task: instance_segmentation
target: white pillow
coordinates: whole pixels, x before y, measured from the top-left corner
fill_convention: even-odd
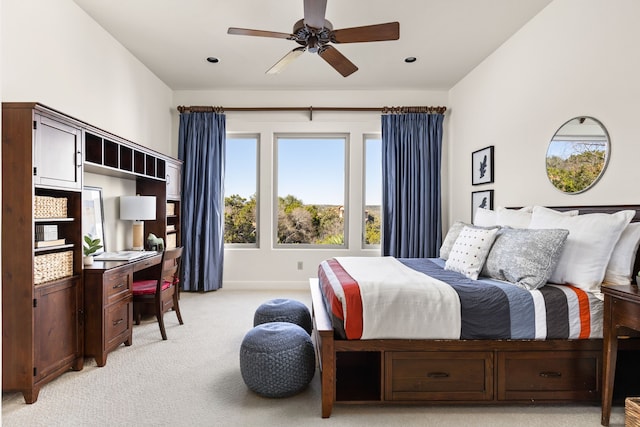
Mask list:
[[[568,283],[590,292],[597,292],[604,278],[605,272],[615,246],[622,232],[635,215],[635,211],[631,210],[622,211],[612,214],[597,213],[574,216],[563,215],[556,211],[547,208],[535,206],[529,228],[536,229],[545,229],[552,228],[569,230],[569,234],[557,265],[549,280],[552,283],[564,284]]]
[[[515,228],[528,228],[531,218],[533,209],[532,207],[526,207],[519,209],[510,209],[502,207],[499,207],[497,211],[497,224],[501,226],[507,226]]]
[[[445,264],[445,270],[449,270],[459,272],[472,279],[477,279],[496,237],[499,228],[488,229],[466,226],[461,231],[456,240]]]
[[[531,220],[533,209],[532,205],[518,209],[510,209],[502,207],[499,207],[497,211],[497,215],[496,224],[502,226],[508,226],[514,228],[528,228]],[[575,216],[579,214],[579,210],[563,211],[556,211],[558,214],[571,216]]]
[[[473,219],[473,225],[478,226],[485,227],[489,227],[497,225],[497,216],[496,211],[491,210],[483,208],[478,208]]]
[[[640,242],[640,222],[629,223],[623,231],[613,251],[608,265],[605,274],[604,282],[609,284],[620,285],[626,284],[627,285],[631,283],[633,276],[633,269],[636,256]]]

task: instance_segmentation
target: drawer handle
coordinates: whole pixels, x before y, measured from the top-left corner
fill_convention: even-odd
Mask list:
[[[562,376],[563,375],[559,372],[549,371],[544,371],[542,372],[538,375],[544,378],[558,378]]]
[[[428,378],[448,378],[450,375],[446,372],[430,372],[426,374]]]
[[[116,326],[123,322],[125,320],[122,318],[120,319],[119,319],[113,322],[113,326]]]
[[[121,288],[125,286],[125,284],[126,283],[122,282],[118,284],[113,286],[113,289],[116,289]]]

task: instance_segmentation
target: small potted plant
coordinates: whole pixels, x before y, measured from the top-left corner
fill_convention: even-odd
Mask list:
[[[83,261],[84,265],[93,265],[93,254],[98,250],[102,248],[101,242],[100,238],[92,239],[90,235],[85,235],[84,238],[84,246],[83,244],[84,257]]]

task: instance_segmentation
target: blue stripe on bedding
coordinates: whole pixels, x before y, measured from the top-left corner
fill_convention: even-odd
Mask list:
[[[481,286],[459,273],[442,269],[428,259],[398,259],[405,265],[417,271],[439,279],[447,283],[454,288],[459,295],[462,315],[461,332],[460,339],[509,339],[511,334],[511,329],[509,301],[506,294],[498,287],[488,284]]]
[[[514,314],[509,309],[510,319],[510,329],[511,333],[510,338],[515,339],[525,339],[535,337],[535,310],[533,302],[533,298],[531,294],[512,284],[484,277],[480,277],[476,282],[463,276],[462,277],[472,283],[482,283],[499,288],[507,297],[509,307],[519,307]],[[446,262],[445,260],[438,258],[434,258],[428,260],[437,266],[435,270],[429,268],[432,273],[443,270]],[[401,262],[407,261],[411,264],[421,264],[412,262],[408,259],[402,259]],[[437,273],[434,277],[438,277],[441,273]],[[404,264],[411,267],[415,269],[412,265]]]
[[[398,261],[413,269],[441,280],[451,285],[459,295],[461,306],[462,320],[461,339],[530,339],[536,337],[535,318],[535,310],[531,293],[512,284],[490,279],[471,280],[459,273],[443,269],[446,261],[439,259],[427,259],[405,258]],[[559,326],[555,329],[546,332],[548,337],[563,337],[568,335],[568,331]],[[550,304],[547,308],[547,315],[552,312],[552,317],[562,316],[562,309],[558,315],[559,302]],[[553,301],[557,299],[556,290],[545,288],[543,294],[544,299]],[[553,323],[566,324],[566,320]],[[566,302],[564,312],[566,317]]]
[[[552,286],[545,286],[539,290],[542,294],[545,301],[546,316],[547,322],[547,335],[552,337],[563,338],[569,338],[569,323],[565,320],[570,318],[569,317],[566,294],[561,290]]]

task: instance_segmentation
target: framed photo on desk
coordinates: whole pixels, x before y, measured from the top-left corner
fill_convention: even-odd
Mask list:
[[[82,194],[82,230],[83,236],[89,235],[93,239],[99,238],[103,247],[96,252],[96,255],[106,251],[106,245],[104,237],[104,215],[103,206],[102,189],[98,187],[94,187],[84,186]]]

